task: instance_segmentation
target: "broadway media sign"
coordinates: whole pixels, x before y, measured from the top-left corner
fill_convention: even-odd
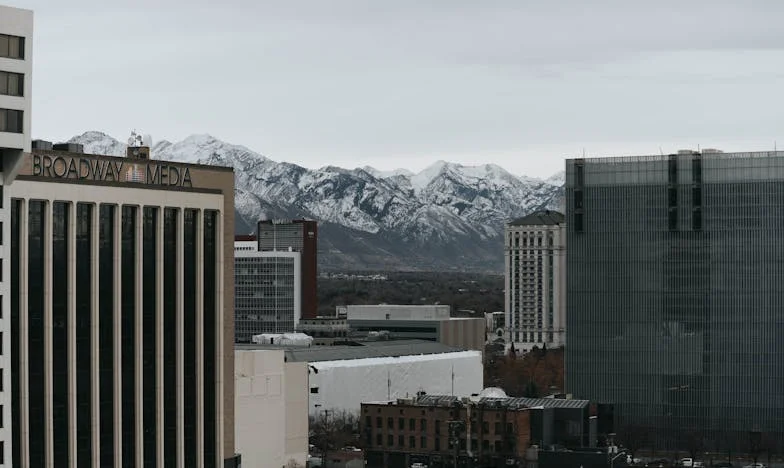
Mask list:
[[[189,168],[168,164],[159,164],[154,162],[130,163],[120,160],[105,160],[96,158],[65,156],[55,156],[32,154],[32,176],[99,181],[128,182],[157,185],[191,188],[192,184]]]

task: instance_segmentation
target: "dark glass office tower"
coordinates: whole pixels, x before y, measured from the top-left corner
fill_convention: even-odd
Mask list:
[[[685,446],[695,437],[705,440],[706,448],[744,450],[755,435],[781,445],[784,438],[784,227],[784,153],[722,153],[712,150],[701,153],[685,152],[668,156],[567,160],[566,170],[567,226],[567,310],[566,389],[576,397],[615,404],[616,427],[621,439],[624,431],[646,431],[657,446]]]

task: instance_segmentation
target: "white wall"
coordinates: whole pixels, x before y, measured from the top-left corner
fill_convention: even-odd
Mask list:
[[[319,373],[311,371],[309,384],[311,389],[318,387],[318,393],[309,393],[309,411],[314,414],[323,409],[338,410],[359,411],[362,402],[379,401],[415,395],[419,390],[431,394],[452,395],[452,374],[454,370],[454,396],[469,396],[482,390],[483,386],[483,375],[481,351],[464,351],[451,353],[317,362],[310,363]]]
[[[20,149],[30,153],[31,147],[31,140],[30,136],[31,122],[32,59],[33,53],[33,11],[0,6],[0,34],[19,36],[25,38],[25,45],[24,60],[12,59],[0,57],[0,70],[24,74],[24,97],[0,95],[0,108],[23,110],[23,134],[17,134],[0,132],[0,148],[9,148]],[[4,173],[8,171],[8,165],[6,165]]]
[[[446,319],[450,318],[450,305],[349,305],[347,308],[347,320],[425,320]]]
[[[304,466],[308,450],[307,391],[307,363],[285,363],[283,350],[235,350],[235,429],[236,451],[242,454],[243,466],[263,468],[281,468],[292,458]]]

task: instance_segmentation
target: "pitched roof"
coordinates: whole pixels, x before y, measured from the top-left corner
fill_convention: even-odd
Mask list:
[[[550,210],[539,210],[528,215],[514,220],[509,223],[510,226],[535,225],[557,225],[565,223],[565,217],[561,212]]]

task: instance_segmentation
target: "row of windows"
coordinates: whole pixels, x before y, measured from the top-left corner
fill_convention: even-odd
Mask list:
[[[23,37],[1,34],[0,35],[0,57],[16,59],[25,59],[25,38]]]
[[[138,219],[139,207],[76,203],[52,202],[51,218],[46,216],[46,201],[29,201],[27,273],[31,291],[43,289],[45,262],[50,261],[53,270],[51,304],[53,325],[51,335],[53,349],[67,349],[75,337],[77,359],[69,362],[66,353],[54,353],[51,373],[52,391],[52,416],[48,422],[44,413],[44,295],[36,294],[27,295],[28,312],[29,426],[30,466],[43,466],[45,432],[53,433],[53,466],[65,466],[69,458],[69,442],[74,435],[79,466],[92,463],[92,400],[99,399],[100,416],[98,425],[100,465],[112,465],[117,448],[114,444],[115,376],[121,374],[123,452],[123,466],[137,465],[135,423],[143,417],[144,465],[154,465],[156,452],[156,392],[161,386],[156,375],[156,354],[164,354],[164,366],[171,366],[164,375],[164,388],[176,388],[177,369],[175,346],[180,338],[176,334],[174,294],[164,295],[164,350],[156,349],[157,271],[157,207],[144,207],[142,220]],[[195,314],[185,314],[183,374],[187,385],[183,388],[185,436],[185,465],[193,466],[196,455],[196,379]],[[216,340],[213,333],[204,333],[204,426],[205,466],[215,467],[217,424],[214,408],[216,403]],[[204,211],[203,274],[204,331],[216,329],[216,213]],[[197,254],[196,235],[199,216],[185,209],[183,298],[187,309],[194,309],[197,299]],[[19,331],[20,211],[24,209],[24,201],[14,200],[12,208],[12,283],[11,288],[13,349],[19,349]],[[177,219],[184,211],[166,208],[164,239],[164,283],[172,290],[177,288]],[[163,414],[165,418],[164,437],[164,458],[176,461],[176,393],[165,390]],[[20,366],[16,358],[12,363],[12,374],[15,378],[12,395],[13,459],[19,464],[21,397],[18,385]],[[69,313],[68,239],[76,237],[74,285],[76,331],[73,339],[66,331]],[[137,301],[141,301],[143,406],[136,408],[136,360],[135,335],[137,319]],[[76,373],[76,434],[69,434],[68,377],[71,372]],[[92,340],[92,306],[96,294],[100,318],[97,342]],[[92,394],[91,366],[95,350],[99,351],[97,396]],[[120,368],[115,367],[115,331],[119,326],[121,335]],[[139,263],[142,267],[144,294],[137,298],[136,273]],[[44,234],[51,221],[52,239],[50,254],[44,247]],[[115,322],[116,287],[121,282],[119,323]],[[143,222],[141,250],[137,251],[137,224]],[[92,288],[92,274],[96,262],[99,273],[96,292]],[[119,252],[121,256],[119,278],[115,277],[115,262]],[[76,216],[75,232],[71,234],[69,219]],[[91,235],[94,220],[98,225],[97,239]],[[97,244],[99,257],[93,258],[92,247]],[[119,236],[116,240],[115,224],[119,216]]]
[[[2,71],[0,71],[0,95],[19,96],[24,96],[24,74]]]
[[[23,133],[23,111],[19,110],[5,109],[0,108],[0,132],[15,133]]]

